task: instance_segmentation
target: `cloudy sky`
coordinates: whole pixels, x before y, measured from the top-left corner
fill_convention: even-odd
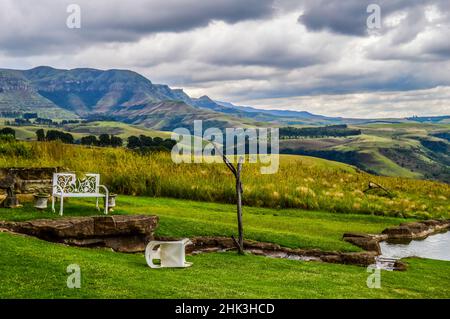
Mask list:
[[[263,108],[303,110],[326,115],[353,117],[393,117],[417,115],[450,115],[450,0],[217,0],[39,0],[0,0],[0,68],[25,69],[44,64],[59,68],[90,67],[104,69],[119,68],[133,70],[147,76],[153,83],[164,83],[176,88],[182,88],[193,97],[206,94],[215,99]],[[68,16],[67,5],[77,3],[81,9],[81,29],[69,29],[66,24]],[[380,28],[370,29],[367,24],[369,4],[378,4],[381,10]]]

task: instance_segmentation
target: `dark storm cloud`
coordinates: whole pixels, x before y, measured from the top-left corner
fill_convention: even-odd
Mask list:
[[[230,23],[234,23],[245,20],[263,18],[269,16],[273,11],[273,0],[215,0],[211,1],[185,0],[164,0],[142,1],[135,0],[118,3],[116,6],[110,4],[111,1],[103,2],[103,6],[96,1],[88,1],[84,7],[86,12],[86,26],[103,30],[118,30],[127,31],[131,34],[136,34],[160,32],[172,32],[185,31],[198,27],[205,26],[213,20],[220,20]]]
[[[367,5],[364,1],[359,0],[341,1],[333,1],[319,0],[317,1],[306,1],[303,14],[299,18],[299,22],[305,25],[309,30],[316,31],[327,30],[341,34],[358,35],[364,35],[366,32],[366,23],[367,15],[366,11]]]
[[[130,0],[126,1],[112,0],[98,0],[94,1],[82,0],[75,1],[71,0],[58,1],[54,0],[33,1],[29,0],[2,0],[0,14],[0,50],[7,53],[23,55],[44,54],[74,50],[97,43],[114,42],[132,42],[150,34],[161,32],[178,32],[185,31],[208,25],[212,21],[223,21],[230,23],[267,17],[273,13],[273,0],[210,0],[206,1],[190,0]],[[69,15],[66,11],[68,4],[77,3],[81,8],[81,29],[70,29],[66,27],[66,20]]]
[[[276,43],[267,42],[259,46],[258,50],[250,50],[249,52],[244,49],[235,48],[234,50],[216,52],[205,57],[205,61],[216,65],[227,66],[253,66],[270,67],[284,69],[295,69],[328,62],[334,59],[332,55],[326,52],[314,52],[298,50],[289,51],[285,46],[281,46]]]
[[[332,94],[335,100],[340,95],[354,95],[359,97],[346,99],[357,106],[360,94],[374,96],[384,92],[394,100],[402,100],[402,109],[407,109],[407,101],[400,95],[421,96],[425,102],[429,93],[418,91],[440,92],[442,100],[434,99],[433,109],[437,112],[444,113],[450,90],[450,0],[182,0],[0,0],[0,68],[29,68],[39,65],[50,65],[60,68],[91,67],[104,69],[115,68],[130,69],[143,74],[156,83],[166,83],[174,87],[181,87],[194,96],[207,94],[215,98],[237,102],[246,100],[282,98],[288,102],[296,97],[310,97],[307,101],[320,105],[325,99],[315,97]],[[373,33],[367,30],[367,6],[373,3],[381,6],[382,28]],[[66,28],[67,6],[74,2],[81,6],[81,29]],[[380,104],[380,115],[388,104]]]
[[[426,5],[435,5],[442,11],[448,13],[450,5],[448,0],[344,0],[308,0],[303,2],[303,14],[299,17],[298,21],[306,26],[309,30],[316,31],[325,30],[341,34],[357,36],[363,36],[368,34],[367,23],[367,17],[371,14],[366,12],[369,4],[376,4],[380,6],[381,10],[382,20],[391,14],[398,12],[405,12],[411,23],[408,23],[410,30],[407,34],[416,33],[423,25],[423,16]],[[387,32],[389,28],[383,27],[379,32]],[[403,39],[399,38],[400,42]]]

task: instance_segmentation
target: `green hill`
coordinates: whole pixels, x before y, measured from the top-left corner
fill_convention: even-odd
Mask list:
[[[363,134],[354,136],[335,138],[330,137],[316,138],[286,139],[281,141],[280,150],[285,153],[310,155],[339,161],[354,165],[366,171],[380,175],[432,179],[450,183],[450,143],[444,138],[440,138],[443,132],[450,132],[450,126],[445,124],[402,123],[401,124],[371,124],[352,126],[361,130]]]

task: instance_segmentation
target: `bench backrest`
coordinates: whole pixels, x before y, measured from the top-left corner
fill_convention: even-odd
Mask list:
[[[63,194],[84,194],[97,193],[99,192],[100,178],[100,174],[86,174],[84,179],[77,179],[76,174],[72,173],[53,173],[53,194],[60,194],[62,190]]]

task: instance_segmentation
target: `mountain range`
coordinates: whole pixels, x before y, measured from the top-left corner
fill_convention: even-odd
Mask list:
[[[302,124],[316,125],[348,123],[361,123],[374,121],[321,116],[302,111],[272,110],[263,110],[247,106],[237,106],[228,102],[216,101],[207,96],[196,98],[190,97],[181,89],[173,89],[166,85],[153,83],[142,75],[128,70],[101,70],[89,68],[80,68],[68,70],[51,68],[46,65],[27,70],[0,69],[0,113],[9,112],[37,112],[40,117],[68,119],[72,118],[101,119],[113,120],[133,124],[141,124],[149,128],[161,130],[171,130],[177,127],[191,127],[193,120],[203,120],[204,127],[242,127],[264,125],[280,126]],[[434,118],[426,118],[427,123]],[[399,119],[385,121],[400,121]]]
[[[280,152],[285,153],[315,156],[348,163],[370,172],[385,175],[433,179],[450,182],[450,163],[448,133],[450,122],[450,116],[422,117],[414,117],[399,119],[353,119],[318,115],[303,111],[273,110],[263,110],[247,106],[240,106],[224,101],[217,101],[207,96],[197,98],[191,97],[180,89],[173,89],[166,85],[156,84],[138,73],[127,70],[102,70],[83,68],[64,70],[41,66],[28,70],[0,69],[0,117],[15,117],[26,112],[37,113],[39,117],[54,119],[88,119],[87,123],[67,125],[63,129],[71,133],[84,132],[92,132],[88,127],[98,123],[95,132],[105,132],[105,127],[100,123],[111,123],[116,128],[137,124],[140,128],[155,130],[161,134],[179,127],[191,128],[194,120],[203,120],[203,129],[210,127],[224,128],[229,127],[270,126],[350,124],[353,128],[361,130],[361,135],[339,138],[326,137],[320,138],[290,138],[280,140]],[[17,128],[19,135],[28,128]],[[34,127],[30,127],[30,136],[34,136]],[[132,131],[136,132],[137,126],[132,126]]]

